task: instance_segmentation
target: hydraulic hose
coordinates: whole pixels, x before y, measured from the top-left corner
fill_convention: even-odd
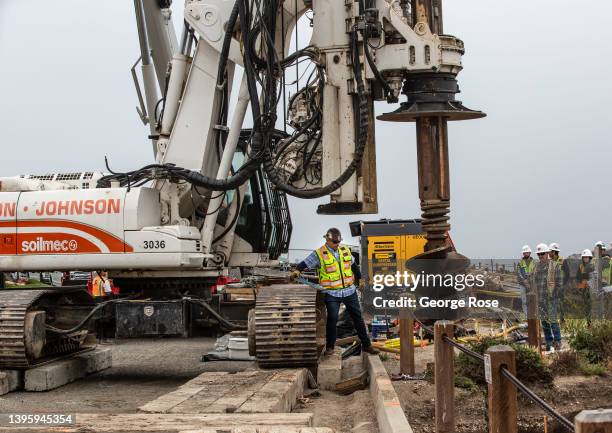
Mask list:
[[[235,324],[222,317],[219,313],[212,308],[208,303],[201,299],[196,298],[184,297],[183,300],[202,306],[205,309],[218,321],[219,321],[220,325],[229,330],[246,330],[247,326]]]
[[[326,186],[318,188],[308,189],[300,189],[287,184],[282,179],[275,169],[270,150],[266,149],[263,159],[263,167],[272,183],[279,189],[293,196],[300,198],[310,199],[322,197],[330,194],[338,189],[349,180],[351,176],[355,173],[361,162],[367,144],[369,124],[369,112],[368,101],[365,91],[365,86],[362,78],[361,67],[359,60],[357,31],[353,30],[351,39],[353,63],[355,79],[357,83],[357,92],[359,103],[357,142],[355,148],[355,155],[350,165],[336,179]]]

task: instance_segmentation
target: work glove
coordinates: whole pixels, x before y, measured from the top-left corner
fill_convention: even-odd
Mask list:
[[[299,277],[301,273],[300,271],[296,269],[297,270],[292,271],[290,279],[293,281],[294,281]]]

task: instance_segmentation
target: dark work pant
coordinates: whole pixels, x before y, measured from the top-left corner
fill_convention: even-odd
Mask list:
[[[363,319],[357,293],[356,292],[351,295],[346,297],[335,297],[326,293],[325,296],[325,302],[327,310],[326,339],[327,348],[329,349],[334,347],[337,335],[337,328],[338,315],[341,303],[343,302],[353,322],[353,323],[363,347],[369,347],[371,344],[367,331],[365,323]]]
[[[559,322],[543,320],[541,321],[545,339],[546,344],[549,345],[555,341],[561,341],[561,335],[560,331]]]

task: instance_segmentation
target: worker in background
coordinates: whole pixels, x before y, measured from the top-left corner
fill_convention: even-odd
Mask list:
[[[569,265],[565,259],[560,256],[560,248],[559,244],[554,242],[549,245],[550,252],[549,254],[551,260],[555,261],[561,270],[561,280],[562,280],[560,293],[559,294],[559,310],[560,320],[562,324],[565,320],[565,298],[568,288],[569,281],[570,277],[570,272]]]
[[[340,230],[336,228],[330,228],[324,237],[325,243],[322,247],[312,252],[308,257],[298,264],[292,276],[296,279],[304,269],[317,270],[320,285],[324,288],[325,302],[327,309],[326,342],[325,356],[333,355],[337,333],[337,324],[340,305],[344,304],[353,322],[364,351],[371,354],[375,354],[379,352],[371,343],[361,311],[359,300],[354,282],[355,278],[361,275],[355,275],[355,270],[352,266],[354,259],[349,248],[341,244],[342,238]]]
[[[612,278],[611,280],[612,274],[612,261],[611,259],[612,243],[609,248],[601,250],[602,274],[602,286],[607,286],[611,284]]]
[[[110,280],[108,278],[108,273],[104,271],[96,271],[96,275],[92,282],[92,296],[95,298],[103,298],[112,296],[112,289]]]
[[[588,323],[591,324],[591,307],[590,284],[591,274],[594,270],[592,262],[593,254],[590,249],[585,249],[581,255],[581,260],[576,277],[577,283],[576,287],[579,292],[582,302],[584,315],[586,318]]]
[[[530,276],[535,268],[535,262],[531,256],[532,252],[531,248],[527,245],[524,245],[522,249],[522,257],[519,262],[518,269],[518,281],[520,285],[521,289],[521,299],[523,312],[527,317],[527,293],[529,289]]]
[[[561,275],[561,268],[556,261],[550,260],[550,249],[548,245],[542,243],[537,245],[536,252],[539,259],[531,276],[532,282],[530,289],[537,291],[538,299],[538,310],[544,334],[546,346],[546,350],[550,351],[552,346],[556,350],[561,349],[561,336],[558,316],[559,314],[559,304],[562,280]]]
[[[611,255],[612,251],[612,242],[609,247],[610,248],[605,249],[603,254],[602,261],[602,285],[604,292],[603,296],[604,298],[604,319],[612,319],[612,290],[608,287],[612,285],[612,259]]]

